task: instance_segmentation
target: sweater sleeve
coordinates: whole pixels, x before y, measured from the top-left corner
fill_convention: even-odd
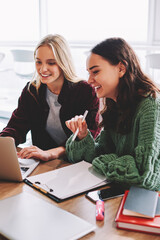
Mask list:
[[[108,154],[102,155],[94,159],[92,164],[97,171],[103,173],[109,180],[122,183],[133,184],[149,189],[154,190],[160,190],[160,102],[153,99],[145,102],[138,113],[137,117],[138,131],[138,141],[137,145],[134,150],[134,156],[128,155],[120,156],[120,157],[115,154]]]
[[[79,141],[76,140],[72,142],[73,133],[67,141],[66,144],[66,153],[68,161],[74,163],[79,162],[83,160],[85,160],[89,162],[93,162],[92,161],[95,156],[95,147],[94,140],[90,132],[91,131],[88,131],[88,135],[83,139]]]
[[[28,103],[27,98],[26,96],[29,94],[27,88],[28,90],[28,83],[23,90],[20,97],[19,98],[18,103],[18,107],[14,110],[10,119],[7,125],[2,131],[0,134],[0,136],[10,136],[14,138],[16,146],[20,143],[22,143],[26,141],[26,135],[27,133],[30,129],[30,127],[28,119],[26,107]]]
[[[112,152],[114,148],[115,148],[113,143],[111,140],[109,132],[102,130],[95,140],[94,139],[90,131],[88,131],[88,135],[83,139],[79,141],[76,140],[72,142],[72,139],[73,135],[70,136],[66,143],[66,152],[68,160],[73,163],[78,162],[82,160],[84,160],[88,162],[92,162],[95,157],[101,154],[108,153]],[[104,142],[108,144],[106,144],[104,146]]]

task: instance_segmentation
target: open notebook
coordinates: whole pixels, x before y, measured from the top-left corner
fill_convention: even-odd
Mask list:
[[[58,202],[65,200],[73,196],[98,188],[98,187],[106,185],[110,181],[107,181],[105,176],[99,174],[93,170],[92,164],[89,163],[84,161],[80,161],[82,162],[77,163],[58,169],[26,178],[24,182],[36,189],[47,195],[49,197]]]
[[[19,182],[23,181],[37,166],[39,163],[39,161],[32,159],[21,159],[17,157],[16,147],[15,146],[14,139],[10,137],[0,137],[0,180],[18,181]]]
[[[59,240],[69,240],[78,239],[83,236],[94,230],[96,227],[88,222],[68,212],[57,207],[52,204],[30,194],[24,192],[19,194],[12,197],[6,199],[0,200],[0,233],[9,239],[24,240],[52,240],[50,239]]]

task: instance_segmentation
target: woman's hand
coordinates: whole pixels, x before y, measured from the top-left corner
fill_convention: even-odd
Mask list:
[[[35,146],[32,146],[24,148],[19,152],[17,154],[19,158],[25,158],[27,159],[32,158],[39,159],[43,161],[53,160],[54,159],[58,158],[63,155],[64,155],[65,151],[65,148],[63,147],[58,147],[53,149],[45,150],[45,151]]]
[[[81,114],[80,116],[76,116],[70,120],[66,121],[66,125],[74,134],[76,131],[78,127],[79,129],[79,133],[78,131],[77,137],[81,140],[87,136],[88,132],[87,124],[85,120],[83,120],[83,116]]]

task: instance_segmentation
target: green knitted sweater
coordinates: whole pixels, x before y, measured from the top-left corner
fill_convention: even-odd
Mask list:
[[[160,98],[155,99],[148,97],[141,101],[137,108],[133,123],[131,132],[125,136],[117,133],[112,130],[102,130],[98,137],[94,140],[90,132],[88,134],[85,138],[79,141],[71,141],[73,134],[66,143],[66,152],[68,160],[73,163],[83,160],[91,162],[95,170],[105,175],[110,181],[126,185],[138,185],[138,186],[153,190],[160,190]]]

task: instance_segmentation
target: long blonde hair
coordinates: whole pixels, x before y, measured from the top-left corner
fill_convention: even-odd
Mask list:
[[[38,44],[34,52],[34,59],[38,48],[42,46],[47,45],[52,49],[55,59],[58,65],[62,70],[65,78],[70,81],[72,82],[76,82],[80,81],[75,72],[74,65],[73,65],[71,53],[67,42],[62,36],[57,34],[53,35],[50,34],[43,38]],[[29,85],[29,88],[31,84],[35,86],[37,90],[37,92],[41,84],[40,78],[37,73],[36,71]]]

